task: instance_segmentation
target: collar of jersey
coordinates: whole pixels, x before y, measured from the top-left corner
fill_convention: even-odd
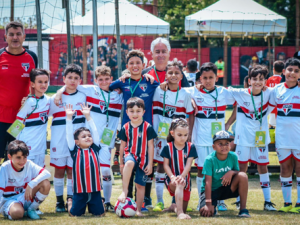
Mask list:
[[[19,56],[25,53],[26,51],[27,50],[23,48],[23,52],[19,54],[13,54],[7,51],[6,48],[6,46],[4,49],[6,53],[7,53],[14,56]]]
[[[38,97],[33,95],[30,97],[37,99],[43,99],[44,97],[44,95],[40,97]]]
[[[248,91],[251,96],[251,88],[248,88]],[[252,96],[260,96],[262,92],[262,90],[259,94],[255,95]]]
[[[286,83],[287,82],[284,82],[284,86],[288,89],[292,89],[298,86],[298,84],[296,84],[296,85],[292,87],[288,87]]]
[[[208,93],[203,90],[205,89],[200,89],[200,93],[201,92],[205,94],[211,93],[215,91],[216,90],[216,86],[213,90],[208,91]]]
[[[74,95],[78,93],[78,90],[74,91],[76,92],[70,94],[66,92],[63,92],[64,95]]]
[[[177,92],[177,88],[176,90],[171,90],[168,88],[169,91],[173,92]],[[181,90],[181,87],[179,85],[179,90]]]
[[[138,81],[141,79],[134,80],[136,79],[131,78],[131,80],[139,82]],[[144,77],[142,74],[141,78],[142,76],[142,81]]]
[[[22,172],[24,168],[24,166],[20,171],[16,171],[18,170],[13,166],[13,164],[11,160],[11,165],[13,169],[17,172]]]
[[[184,147],[181,149],[177,149],[175,146],[174,140],[173,142],[172,140],[173,148],[176,149],[178,151],[184,150],[186,148],[187,142],[186,142]]]

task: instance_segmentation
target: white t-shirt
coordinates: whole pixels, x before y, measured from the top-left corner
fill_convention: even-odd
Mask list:
[[[196,73],[190,73],[184,72],[184,74],[185,74],[188,81],[191,87],[195,86],[196,77]]]
[[[278,112],[276,122],[276,148],[296,149],[300,149],[300,138],[299,140],[300,134],[300,88],[297,86],[290,88],[284,82],[275,86],[271,94],[270,100],[270,104],[277,107]]]
[[[52,158],[58,158],[70,156],[70,155],[67,143],[66,134],[66,116],[64,108],[67,104],[73,105],[73,110],[76,110],[75,114],[74,114],[72,119],[73,127],[74,131],[81,127],[85,127],[85,118],[81,111],[81,104],[86,103],[86,95],[81,92],[77,91],[71,95],[65,92],[62,95],[62,103],[58,107],[54,103],[54,99],[56,95],[52,96],[50,106],[50,110],[49,115],[53,115],[53,118],[51,128],[50,156]]]
[[[228,90],[232,95],[235,99],[237,103],[237,116],[236,121],[235,140],[235,144],[242,146],[251,147],[255,147],[255,135],[256,131],[260,131],[260,126],[262,127],[262,131],[266,131],[266,138],[265,142],[266,145],[270,143],[269,131],[268,122],[267,118],[269,113],[275,108],[269,105],[269,100],[272,89],[270,88],[263,92],[263,99],[262,122],[262,126],[256,118],[251,96],[251,89],[242,89],[228,88]],[[261,118],[261,94],[253,97],[258,115],[258,118]]]
[[[212,138],[212,122],[222,122],[222,130],[225,130],[225,113],[227,105],[234,105],[235,100],[225,87],[219,87],[209,92],[210,94],[207,93],[203,90],[200,91],[195,87],[188,88],[188,89],[192,96],[198,108],[198,112],[195,118],[192,136],[192,143],[197,146],[209,146],[211,147],[213,143]],[[218,93],[217,104],[217,110],[218,120],[216,120],[216,104],[215,100],[212,96],[216,97],[216,89]]]
[[[25,127],[22,131],[18,136],[17,139],[25,142],[28,147],[29,151],[29,155],[30,157],[41,154],[45,153],[47,148],[46,144],[47,134],[47,127],[48,117],[50,106],[50,98],[46,95],[41,96],[43,97],[38,98],[32,97],[34,96],[28,98],[20,110],[17,115],[17,120],[24,121]]]

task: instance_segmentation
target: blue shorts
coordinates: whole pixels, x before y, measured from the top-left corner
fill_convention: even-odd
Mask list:
[[[70,211],[70,213],[74,216],[82,216],[84,213],[85,215],[86,207],[87,205],[88,207],[88,212],[94,215],[102,215],[104,212],[104,210],[101,196],[101,192],[99,191],[100,192],[84,193],[74,193],[73,196],[72,201],[73,199],[72,207]]]
[[[135,172],[135,178],[134,182],[142,186],[145,186],[148,178],[148,174],[147,176],[144,171],[140,168],[138,163],[137,163],[135,159],[132,155],[129,155],[125,157],[125,165],[127,161],[133,161],[135,164],[134,168]]]

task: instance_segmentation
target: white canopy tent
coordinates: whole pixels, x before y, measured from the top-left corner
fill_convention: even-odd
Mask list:
[[[119,0],[119,11],[120,31],[120,35],[169,35],[170,24],[166,22],[146,11],[125,0]],[[115,5],[113,0],[105,1],[98,2],[97,14],[98,16],[97,20],[98,24],[98,35],[111,35],[116,34],[115,19]],[[71,33],[74,35],[92,35],[93,31],[92,20],[93,22],[93,10],[87,12],[85,16],[78,16],[71,20]],[[54,26],[43,31],[43,33],[52,34],[66,34],[66,22],[62,23]]]
[[[287,22],[286,18],[274,12],[252,0],[219,0],[219,1],[204,9],[185,17],[185,32],[187,37],[198,36],[198,52],[199,62],[200,64],[201,44],[201,37],[224,37],[224,55],[225,69],[227,66],[227,42],[229,38],[239,37],[240,38],[257,36],[264,37],[269,42],[269,37],[279,37],[283,38],[285,36],[287,29]],[[226,68],[224,71],[224,85],[227,85]]]

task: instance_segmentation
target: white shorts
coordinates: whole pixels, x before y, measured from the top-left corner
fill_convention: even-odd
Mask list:
[[[17,203],[21,204],[24,208],[25,212],[31,204],[33,202],[29,201],[26,201],[25,198],[25,192],[17,195],[11,196],[13,197],[5,198],[4,197],[1,199],[0,206],[0,213],[4,215],[2,216],[6,216],[9,215],[9,211],[11,206],[15,203]]]
[[[236,148],[235,153],[237,154],[239,163],[247,163],[249,162],[254,163],[258,165],[268,165],[269,163],[268,145],[265,147],[248,147],[237,145]]]
[[[54,167],[58,169],[64,169],[69,168],[67,169],[72,169],[73,165],[73,161],[71,157],[72,156],[65,156],[67,157],[55,158],[51,158],[50,161],[50,166]]]
[[[110,169],[111,161],[111,150],[108,145],[107,147],[105,144],[105,146],[101,146],[101,149],[100,149],[98,157],[100,162],[100,167],[109,167]]]
[[[154,162],[156,162],[162,164],[163,164],[164,159],[160,155],[162,151],[163,148],[167,145],[167,141],[166,139],[156,138],[154,140]]]
[[[276,126],[276,117],[274,113],[270,113],[269,118],[269,124],[272,126]]]
[[[204,162],[206,157],[213,152],[214,152],[214,150],[212,146],[195,146],[197,151],[198,158],[196,159],[195,160],[195,165],[196,165],[198,169],[203,169]]]
[[[278,148],[280,149],[276,149],[277,154],[279,161],[279,163],[283,163],[284,162],[290,158],[293,157],[295,160],[300,161],[300,149],[290,149]]]
[[[42,154],[31,156],[30,155],[26,158],[30,160],[39,166],[43,168],[45,167],[45,153],[42,153]]]

